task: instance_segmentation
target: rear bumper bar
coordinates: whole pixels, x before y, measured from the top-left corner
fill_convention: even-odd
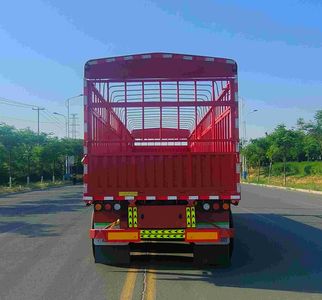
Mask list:
[[[219,242],[223,238],[229,238],[234,236],[234,229],[216,228],[199,229],[195,228],[191,229],[183,229],[182,236],[178,237],[174,235],[164,235],[166,234],[161,235],[155,234],[148,238],[143,234],[147,230],[133,229],[90,229],[89,236],[92,239],[99,239],[104,242],[113,243],[121,243],[140,242],[150,240],[163,240],[167,239],[180,240],[184,241],[188,243],[192,243],[196,242],[201,243],[205,242],[206,243]]]

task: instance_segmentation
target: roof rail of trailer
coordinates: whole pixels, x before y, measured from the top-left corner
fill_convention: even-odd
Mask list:
[[[86,62],[84,73],[86,79],[108,79],[112,81],[136,80],[142,78],[149,79],[159,79],[166,78],[175,80],[180,78],[181,80],[185,79],[222,78],[234,78],[237,74],[237,64],[233,59],[182,54],[168,53],[146,53],[144,54],[139,54],[123,56],[93,59]]]

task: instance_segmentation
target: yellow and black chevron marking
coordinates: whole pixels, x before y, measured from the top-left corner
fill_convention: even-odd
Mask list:
[[[192,228],[196,227],[195,212],[195,207],[186,207],[186,218],[187,228],[194,227]]]
[[[128,227],[131,228],[133,227],[133,223],[132,214],[133,216],[132,211],[132,207],[128,207]]]
[[[183,229],[160,229],[156,230],[150,229],[152,230],[145,229],[147,230],[140,230],[140,235],[141,239],[184,239],[185,235],[185,230]]]
[[[191,212],[190,207],[186,207],[186,218],[187,228],[190,228],[191,226]]]
[[[137,207],[133,207],[133,227],[135,227],[136,229],[137,225]]]
[[[128,227],[130,228],[135,227],[136,229],[137,225],[137,207],[128,207]]]
[[[195,212],[195,207],[191,207],[191,227],[194,227],[192,228],[196,227]]]

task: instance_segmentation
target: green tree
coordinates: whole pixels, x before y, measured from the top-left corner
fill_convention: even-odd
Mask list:
[[[277,151],[276,155],[278,155],[282,158],[283,164],[284,185],[286,185],[286,161],[289,160],[296,158],[297,154],[297,141],[298,135],[296,131],[294,130],[287,129],[285,125],[281,124],[282,125],[278,125],[272,134],[272,138],[274,147],[276,147]]]
[[[4,148],[3,155],[6,157],[5,162],[3,165],[4,169],[7,170],[7,175],[9,180],[9,184],[10,188],[12,184],[13,169],[13,165],[12,163],[13,157],[13,152],[14,148],[18,145],[19,141],[17,138],[17,133],[16,129],[12,126],[9,126],[5,124],[1,124],[0,127],[0,142],[3,146]]]
[[[303,149],[305,153],[305,155],[308,161],[313,161],[317,160],[321,158],[321,152],[320,145],[317,139],[315,138],[311,135],[306,135],[304,139],[304,145]]]
[[[257,166],[257,182],[259,182],[261,167],[266,158],[266,153],[269,146],[268,141],[265,137],[261,138],[251,140],[251,143],[246,146],[244,152],[246,156],[248,163],[251,167],[256,168]]]
[[[273,144],[270,144],[268,149],[266,153],[267,156],[269,160],[269,166],[268,179],[268,183],[270,182],[271,172],[272,172],[273,162],[278,158],[279,154],[279,150],[277,146],[278,145],[271,143]]]

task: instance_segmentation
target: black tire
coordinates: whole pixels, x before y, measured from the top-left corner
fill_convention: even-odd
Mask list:
[[[231,259],[234,247],[234,239],[230,237],[230,243],[226,245],[193,245],[194,259],[194,264],[199,265],[210,265],[225,266],[229,266],[231,262]],[[231,211],[230,210],[229,220],[230,224],[230,228],[233,228],[233,220]]]
[[[93,238],[91,242],[92,244],[92,251],[95,263],[99,263],[111,265],[126,265],[130,264],[130,252],[129,245],[95,245],[94,242]],[[94,229],[93,215],[92,213],[91,228]]]
[[[198,266],[203,265],[208,265],[229,266],[230,264],[230,260],[229,245],[194,245],[194,264]]]
[[[95,261],[95,263],[99,263],[109,265],[129,265],[130,263],[130,255],[129,246],[127,245],[94,245]]]
[[[234,237],[230,238],[229,249],[230,247],[229,252],[230,258],[231,260],[234,249],[234,238],[232,238]],[[230,211],[229,221],[230,223],[230,228],[233,229],[234,227],[232,212]]]

